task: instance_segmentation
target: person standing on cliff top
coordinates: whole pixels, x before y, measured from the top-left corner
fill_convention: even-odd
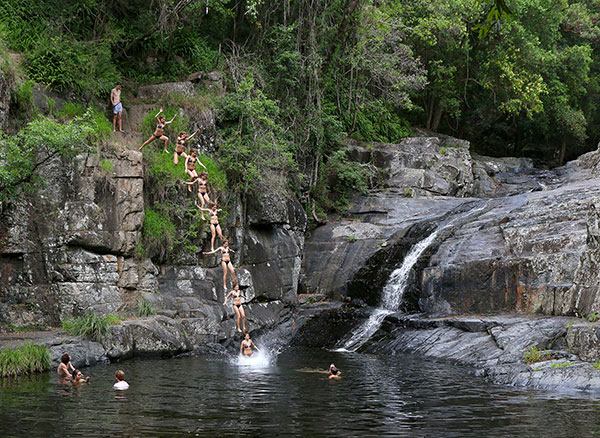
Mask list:
[[[123,109],[120,97],[121,93],[121,84],[118,82],[115,87],[111,91],[110,97],[113,110],[113,132],[116,132],[116,123],[118,118],[119,124],[119,131],[124,132],[122,128],[122,113]]]

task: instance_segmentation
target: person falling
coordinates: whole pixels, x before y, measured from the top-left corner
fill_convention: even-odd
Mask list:
[[[170,124],[175,120],[176,113],[170,121],[166,121],[166,117],[164,115],[160,116],[163,111],[163,108],[160,108],[159,112],[155,116],[157,124],[156,128],[153,134],[139,149],[140,151],[148,144],[155,140],[159,139],[164,141],[164,151],[168,153],[167,145],[168,147],[169,138],[164,135],[164,130],[166,126]]]

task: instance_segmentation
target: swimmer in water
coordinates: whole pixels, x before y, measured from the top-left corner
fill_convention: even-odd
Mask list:
[[[233,282],[233,290],[229,292],[225,299],[223,304],[226,305],[228,300],[230,296],[233,296],[233,308],[235,313],[237,317],[237,330],[242,333],[242,329],[240,329],[240,319],[243,323],[243,331],[246,332],[246,318],[244,309],[242,303],[241,299],[246,297],[239,291],[239,285],[235,282]]]
[[[74,370],[73,373],[73,380],[71,384],[76,385],[84,383],[89,383],[90,379],[89,375],[85,378],[80,370]]]
[[[64,379],[71,380],[71,375],[69,369],[74,372],[75,370],[74,366],[72,365],[70,356],[66,353],[61,356],[61,362],[57,369],[57,374],[60,379]]]
[[[341,371],[332,363],[329,368],[329,379],[341,379]]]
[[[256,346],[250,338],[249,332],[245,330],[244,335],[244,340],[242,340],[240,347],[240,354],[242,354],[247,357],[250,357],[253,353],[253,348],[257,351],[259,351],[258,347]]]

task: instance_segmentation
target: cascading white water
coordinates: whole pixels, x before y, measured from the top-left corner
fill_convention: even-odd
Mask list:
[[[400,267],[394,270],[383,289],[380,307],[374,310],[373,312],[365,322],[353,331],[350,337],[338,351],[347,351],[354,352],[370,339],[373,334],[379,329],[386,316],[397,311],[402,302],[404,293],[409,277],[410,272],[422,254],[435,240],[439,233],[454,225],[459,221],[482,211],[485,207],[485,205],[457,217],[437,228],[434,232],[411,248]]]
[[[405,288],[411,271],[421,255],[431,244],[439,233],[445,227],[440,227],[426,238],[415,245],[405,257],[401,266],[393,271],[384,288],[380,307],[375,310],[370,316],[366,322],[353,331],[352,336],[344,344],[342,349],[348,351],[355,351],[368,341],[373,334],[378,330],[386,316],[396,311],[401,304]]]

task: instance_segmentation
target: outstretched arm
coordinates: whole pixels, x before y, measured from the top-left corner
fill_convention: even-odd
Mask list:
[[[194,180],[189,182],[183,181],[181,181],[182,184],[191,185],[198,183],[199,179],[194,179]]]
[[[230,296],[232,295],[233,291],[230,291],[225,298],[223,305],[224,304],[225,306]]]
[[[187,142],[188,141],[192,139],[199,131],[199,129],[197,129],[194,133],[187,137],[185,141]]]
[[[208,170],[206,166],[199,160],[198,159],[198,163],[205,169]]]
[[[260,351],[258,347],[255,345],[253,341],[251,341],[251,344],[253,348],[257,351]]]
[[[213,250],[209,252],[203,252],[203,254],[208,255],[213,254],[222,250],[222,247],[220,247],[218,248]]]
[[[211,212],[210,211],[212,210],[202,207],[199,208],[203,211]]]
[[[158,123],[159,119],[160,118],[158,118],[161,113],[162,113],[163,109],[164,108],[160,108],[159,112],[155,115],[155,119],[156,119]]]
[[[164,123],[167,124],[167,125],[172,123],[174,120],[177,114],[175,114],[171,120],[167,122]]]

